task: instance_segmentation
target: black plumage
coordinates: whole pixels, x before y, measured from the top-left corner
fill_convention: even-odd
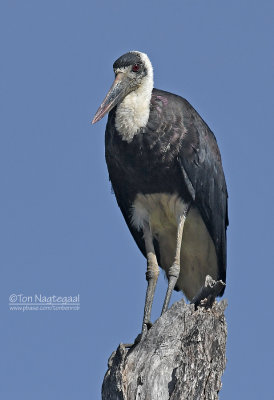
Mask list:
[[[188,101],[181,97],[158,89],[152,89],[153,77],[151,63],[145,54],[138,52],[131,52],[122,56],[114,63],[115,81],[93,119],[93,123],[98,121],[109,111],[105,135],[105,153],[109,176],[117,201],[129,229],[139,248],[148,261],[147,274],[148,285],[143,323],[142,338],[145,333],[150,316],[152,302],[159,271],[158,264],[165,270],[168,278],[168,288],[162,312],[167,309],[173,288],[183,291],[189,299],[193,298],[204,283],[206,274],[211,274],[214,279],[226,282],[226,231],[228,224],[227,199],[227,189],[219,149],[214,134]]]
[[[227,209],[227,189],[221,162],[221,157],[214,134],[188,101],[179,96],[157,89],[153,89],[150,107],[150,116],[146,127],[142,128],[130,143],[124,141],[115,128],[115,121],[116,106],[109,114],[105,135],[105,153],[109,176],[117,201],[130,231],[142,253],[146,256],[145,247],[142,232],[136,230],[131,222],[131,208],[137,193],[149,194],[154,193],[177,193],[186,201],[192,200],[199,210],[215,245],[219,268],[219,279],[226,282],[226,228],[228,224]],[[159,252],[156,259],[160,260]]]

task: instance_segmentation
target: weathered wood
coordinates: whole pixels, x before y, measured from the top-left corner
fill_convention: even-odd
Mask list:
[[[121,344],[109,359],[108,370],[105,376],[102,388],[102,400],[179,400],[184,399],[189,400],[218,399],[218,393],[221,388],[221,379],[226,363],[225,349],[227,332],[224,311],[226,307],[226,301],[215,302],[211,309],[199,308],[195,311],[194,305],[188,305],[182,300],[173,305],[167,312],[154,323],[144,340],[130,349]]]

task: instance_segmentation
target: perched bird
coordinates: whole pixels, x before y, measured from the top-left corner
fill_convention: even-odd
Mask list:
[[[123,55],[114,62],[115,81],[95,115],[92,123],[96,123],[109,111],[109,115],[105,133],[105,153],[109,176],[117,201],[130,231],[140,250],[147,259],[147,267],[146,278],[148,282],[143,320],[142,333],[143,338],[149,324],[153,298],[159,272],[159,266],[164,269],[168,280],[168,286],[162,312],[167,310],[173,289],[182,291],[189,300],[193,299],[205,282],[206,274],[217,280],[226,281],[226,229],[228,224],[227,205],[227,189],[219,151],[215,136],[207,125],[187,100],[174,94],[153,88],[153,71],[151,63],[147,55],[137,51],[132,51]]]

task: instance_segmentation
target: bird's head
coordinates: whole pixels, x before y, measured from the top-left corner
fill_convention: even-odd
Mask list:
[[[105,98],[97,111],[92,121],[92,125],[102,119],[105,114],[118,104],[122,102],[127,95],[143,86],[146,92],[151,92],[153,87],[153,72],[151,62],[146,54],[136,51],[132,51],[123,55],[114,62],[113,67],[115,75],[115,79]]]

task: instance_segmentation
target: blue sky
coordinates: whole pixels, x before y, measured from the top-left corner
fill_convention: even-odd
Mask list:
[[[145,275],[145,262],[129,233],[111,192],[104,157],[104,132],[106,118],[94,126],[89,123],[113,80],[112,63],[122,54],[130,50],[140,50],[148,54],[154,66],[155,87],[179,94],[188,99],[216,134],[221,151],[229,190],[228,277],[225,297],[229,301],[226,313],[228,325],[227,363],[220,400],[271,398],[274,372],[274,352],[271,344],[274,334],[272,298],[274,277],[273,248],[273,205],[274,201],[273,176],[273,69],[274,5],[272,1],[234,0],[227,2],[218,0],[129,2],[125,1],[3,1],[0,7],[0,35],[1,39],[0,82],[1,133],[0,137],[1,205],[0,210],[1,320],[1,399],[10,400],[19,399],[99,399],[102,380],[107,367],[107,359],[120,342],[131,342],[140,331],[146,286]],[[10,311],[8,305],[10,294],[37,295],[73,296],[80,294],[80,311]],[[166,283],[161,273],[153,309],[153,320],[157,318],[161,309]],[[173,301],[180,299],[180,294],[174,294]]]

